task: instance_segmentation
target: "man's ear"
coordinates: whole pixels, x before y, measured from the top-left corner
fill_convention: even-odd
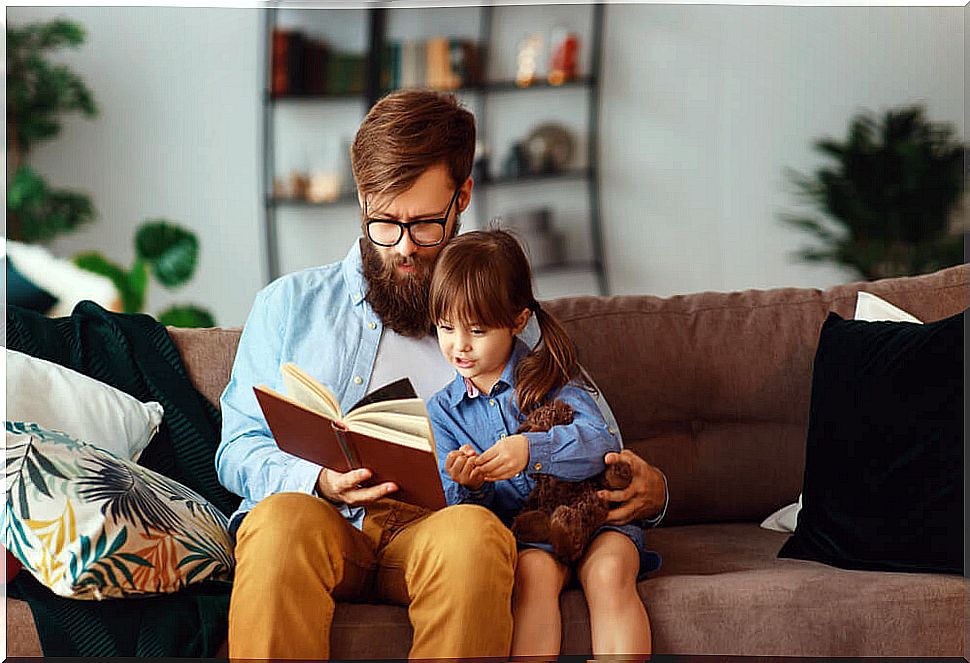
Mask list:
[[[464,212],[468,207],[470,203],[472,190],[474,185],[473,179],[469,176],[462,185],[458,197],[457,204],[459,213]]]
[[[515,325],[512,332],[516,335],[520,333],[525,329],[532,312],[528,308],[524,308],[515,319]]]

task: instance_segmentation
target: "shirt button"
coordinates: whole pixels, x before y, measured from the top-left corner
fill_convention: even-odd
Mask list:
[[[371,322],[367,325],[369,329],[374,330],[376,329],[377,325],[375,322]]]
[[[354,383],[358,385],[362,384],[363,380],[361,376],[355,376],[353,379]]]
[[[541,463],[538,462],[534,464],[534,470],[539,471],[543,468],[542,467]]]
[[[611,427],[609,427],[608,430],[610,434],[615,435],[616,433],[616,432],[615,428]]]
[[[489,399],[489,404],[490,406],[494,406],[495,404],[495,400],[493,399]]]

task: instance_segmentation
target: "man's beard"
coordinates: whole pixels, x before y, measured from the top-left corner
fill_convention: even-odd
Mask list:
[[[384,258],[369,241],[364,240],[362,250],[363,273],[368,283],[368,291],[366,299],[385,326],[404,336],[420,338],[432,333],[434,327],[431,322],[429,311],[429,291],[434,260],[413,255],[406,258],[396,254]],[[413,266],[415,273],[398,275],[395,268],[406,265]]]

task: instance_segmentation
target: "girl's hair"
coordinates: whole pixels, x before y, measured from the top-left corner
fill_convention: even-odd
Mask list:
[[[385,96],[372,107],[359,127],[351,148],[352,171],[357,188],[364,195],[396,195],[410,188],[428,168],[440,163],[445,165],[455,187],[461,186],[470,175],[474,157],[476,132],[474,115],[462,106],[453,94],[423,89],[408,89],[393,92]]]
[[[533,295],[531,269],[522,248],[513,235],[501,230],[469,232],[458,236],[447,243],[436,261],[431,282],[429,311],[434,325],[443,320],[466,325],[476,324],[488,328],[514,328],[519,314],[525,309],[531,310],[536,317],[541,334],[538,346],[519,362],[515,374],[517,406],[524,416],[571,380],[578,380],[586,387],[586,381],[581,378],[574,345],[563,328],[553,316],[543,310]]]

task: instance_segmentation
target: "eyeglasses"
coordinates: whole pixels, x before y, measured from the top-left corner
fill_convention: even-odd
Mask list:
[[[450,212],[458,197],[461,187],[459,186],[453,194],[443,218],[424,219],[405,223],[391,219],[383,219],[367,218],[367,203],[365,197],[364,208],[366,233],[371,242],[382,247],[391,247],[397,245],[403,236],[406,228],[412,242],[417,246],[430,247],[441,244],[445,238],[445,231]]]

